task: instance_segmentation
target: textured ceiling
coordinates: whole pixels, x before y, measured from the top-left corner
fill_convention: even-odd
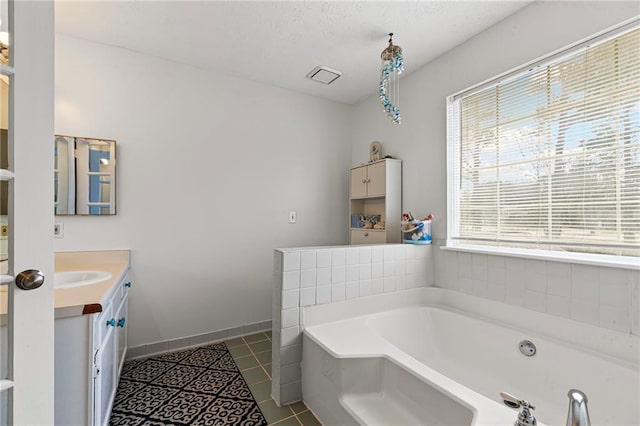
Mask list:
[[[389,32],[395,32],[394,42],[402,47],[405,55],[406,75],[438,56],[525,6],[529,1],[508,2],[504,1],[341,2],[332,2],[160,1],[109,1],[105,2],[56,0],[56,32],[90,41],[121,47],[226,74],[249,79],[349,104],[376,93],[380,63],[379,54],[386,46]],[[342,71],[342,77],[329,86],[306,79],[306,74],[314,67],[321,64]]]

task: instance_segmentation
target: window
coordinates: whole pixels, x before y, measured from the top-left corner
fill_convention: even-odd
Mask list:
[[[599,37],[485,84],[448,98],[449,188],[449,238],[463,244],[483,245],[633,256],[640,254],[640,29],[636,26]]]

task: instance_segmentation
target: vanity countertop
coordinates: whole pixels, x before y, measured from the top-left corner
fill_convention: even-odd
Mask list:
[[[55,289],[54,294],[55,319],[101,312],[106,301],[115,289],[116,285],[129,269],[130,263],[130,250],[102,250],[98,251],[55,252],[55,272],[96,270],[110,272],[111,278],[98,283],[75,287]],[[0,291],[0,317],[6,314],[7,298],[6,286],[1,286]],[[45,286],[54,279],[45,279]]]
[[[55,317],[60,318],[100,312],[102,311],[103,305],[115,288],[115,284],[128,272],[130,263],[130,250],[104,250],[100,251],[55,252],[55,272],[86,270],[99,270],[111,273],[111,278],[98,283],[76,287],[55,289]]]

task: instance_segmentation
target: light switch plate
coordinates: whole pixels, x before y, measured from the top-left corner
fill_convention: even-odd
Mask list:
[[[291,224],[295,224],[297,220],[297,218],[296,211],[290,211],[289,214],[289,223]]]
[[[63,238],[64,236],[64,227],[62,223],[55,223],[54,226],[54,238]]]

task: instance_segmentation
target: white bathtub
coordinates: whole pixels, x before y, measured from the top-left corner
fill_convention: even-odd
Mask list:
[[[628,335],[440,289],[419,289],[403,295],[383,295],[341,304],[318,306],[305,310],[305,328],[303,344],[303,398],[324,424],[416,425],[513,424],[518,412],[503,405],[499,393],[506,392],[530,401],[536,408],[534,412],[540,424],[565,425],[568,404],[567,391],[575,387],[586,393],[592,425],[640,425],[640,377],[638,336]],[[532,357],[521,355],[518,345],[524,338],[533,341],[538,352]]]

